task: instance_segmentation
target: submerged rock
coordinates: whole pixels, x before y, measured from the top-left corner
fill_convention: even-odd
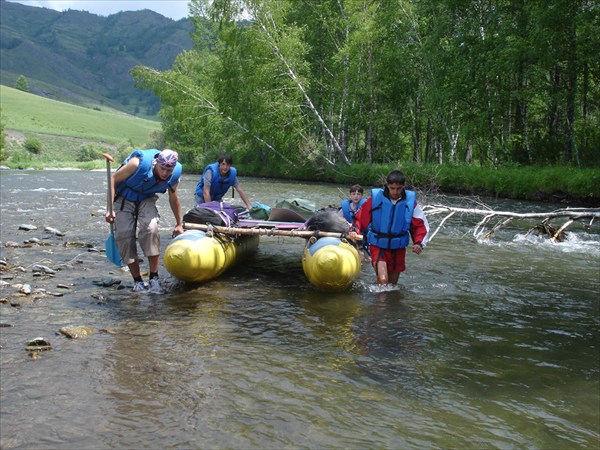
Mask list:
[[[71,248],[94,248],[93,244],[82,242],[68,241],[63,244],[64,247]]]
[[[20,287],[19,292],[28,295],[32,293],[32,289],[30,285],[28,284],[24,284]]]
[[[31,269],[33,273],[39,272],[47,274],[51,274],[53,275],[57,273],[54,269],[49,268],[49,267],[44,265],[36,264]]]
[[[66,326],[60,328],[59,331],[62,334],[71,339],[75,339],[82,338],[89,336],[95,333],[95,330],[90,327],[84,326]]]
[[[63,236],[66,234],[54,228],[50,227],[45,227],[44,230],[49,233],[53,234],[57,236]]]
[[[119,285],[121,284],[121,280],[113,278],[104,278],[106,279],[92,281],[93,284],[97,286],[105,287],[109,287],[115,285]]]
[[[27,342],[26,350],[29,351],[45,351],[53,349],[50,343],[46,338],[41,337],[37,337]]]

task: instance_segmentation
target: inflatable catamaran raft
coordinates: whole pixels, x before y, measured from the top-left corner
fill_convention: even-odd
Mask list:
[[[197,220],[188,212],[184,217],[184,233],[174,239],[166,248],[164,258],[165,266],[171,275],[185,282],[205,282],[216,278],[257,250],[260,236],[278,236],[302,238],[307,241],[302,256],[302,265],[304,273],[309,282],[320,290],[333,292],[347,290],[360,273],[361,267],[360,257],[356,247],[345,239],[345,232],[335,231],[320,231],[324,228],[347,229],[345,221],[341,222],[329,211],[317,212],[307,219],[291,210],[284,208],[272,208],[267,220],[247,218],[232,220],[215,220],[203,218]],[[216,205],[203,204],[195,207],[195,211],[203,208],[214,209]],[[194,223],[200,221],[213,223]],[[222,216],[224,211],[217,211]]]

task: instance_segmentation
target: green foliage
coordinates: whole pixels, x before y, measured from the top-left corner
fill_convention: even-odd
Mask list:
[[[87,162],[101,159],[105,149],[97,145],[90,143],[86,143],[81,146],[76,155],[76,160],[79,162]]]
[[[147,146],[150,148],[163,149],[167,147],[166,144],[164,132],[161,130],[156,130],[150,133],[150,144]]]
[[[111,154],[117,164],[121,164],[136,148],[130,140],[122,140],[116,147],[114,154]]]
[[[592,30],[597,18],[586,2],[495,2],[436,0],[386,2],[283,0],[221,0],[214,2],[194,0],[194,10],[215,22],[212,27],[201,19],[196,23],[195,51],[181,55],[170,71],[161,72],[138,68],[140,86],[152,89],[163,101],[162,115],[167,141],[183,138],[183,145],[203,153],[223,144],[230,148],[252,148],[263,157],[265,152],[276,156],[289,172],[295,164],[307,161],[334,165],[338,162],[378,163],[420,161],[453,164],[476,161],[481,165],[496,167],[509,163],[532,165],[567,163],[585,166],[598,165],[596,132],[593,128],[600,118],[600,87],[596,77],[598,62],[592,55],[600,40]],[[234,21],[242,6],[254,18],[242,26]],[[504,190],[505,180],[497,180],[499,190]]]
[[[25,149],[31,153],[34,154],[38,155],[42,153],[43,147],[41,140],[36,137],[29,137],[25,140],[24,145]]]
[[[29,84],[27,78],[22,75],[20,75],[17,79],[15,84],[15,88],[22,91],[27,92],[29,91]]]
[[[11,153],[9,158],[7,158],[7,162],[11,162],[11,166],[19,169],[24,169],[30,167],[32,160],[32,155],[28,151],[24,150],[18,150]]]

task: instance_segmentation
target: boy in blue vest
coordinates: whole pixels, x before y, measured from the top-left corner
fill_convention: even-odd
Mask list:
[[[233,160],[231,156],[227,155],[223,155],[214,163],[206,166],[197,184],[195,195],[196,204],[207,203],[213,201],[221,201],[223,197],[232,185],[237,190],[248,210],[252,207],[245,192],[240,186],[235,167],[232,166]]]
[[[415,192],[405,189],[405,176],[400,170],[394,170],[388,174],[384,189],[373,189],[370,197],[357,213],[356,219],[359,233],[368,230],[366,238],[370,247],[372,265],[376,273],[378,284],[396,284],[401,272],[405,271],[405,255],[411,236],[413,242],[412,251],[419,255],[425,247],[428,239],[429,226],[423,211],[417,202]],[[355,232],[350,232],[349,238],[357,237]]]
[[[135,150],[111,177],[110,193],[114,193],[114,211],[112,216],[107,212],[105,221],[115,224],[115,238],[122,261],[127,264],[134,281],[133,291],[143,291],[149,288],[151,293],[161,293],[159,277],[160,238],[158,226],[160,216],[156,204],[159,193],[169,192],[169,202],[176,221],[172,236],[183,234],[183,225],[181,209],[177,189],[182,170],[177,152],[168,149],[162,150]],[[150,275],[149,284],[144,283],[141,275],[137,250],[136,235],[139,229],[139,242],[144,254],[148,258]]]
[[[351,229],[356,230],[356,215],[360,209],[366,201],[363,197],[364,190],[360,184],[356,184],[351,187],[349,192],[350,198],[341,201],[340,208],[340,212],[351,226]]]

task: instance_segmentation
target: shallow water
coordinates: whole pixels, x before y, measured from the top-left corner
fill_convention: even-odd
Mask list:
[[[257,255],[218,279],[203,285],[186,285],[175,280],[160,266],[167,293],[162,296],[130,293],[131,277],[108,262],[103,254],[76,246],[75,242],[102,248],[109,229],[99,212],[105,208],[105,173],[71,171],[1,172],[2,259],[8,263],[0,296],[10,301],[0,304],[1,448],[358,448],[587,448],[600,446],[599,405],[600,229],[572,225],[567,243],[553,244],[540,238],[524,237],[528,223],[518,222],[496,233],[489,242],[475,240],[471,230],[478,220],[456,217],[447,222],[422,255],[407,255],[407,269],[396,288],[380,289],[368,263],[350,291],[334,295],[318,292],[305,280],[301,267],[302,239],[262,237]],[[299,197],[314,200],[319,208],[337,202],[348,187],[242,179],[242,184],[251,198],[273,206],[277,197]],[[547,211],[561,206],[487,200],[493,208],[522,212]],[[159,202],[163,247],[168,244],[173,218],[164,195]],[[65,325],[86,325],[98,331],[85,339],[69,340],[57,331]],[[25,348],[27,341],[39,336],[50,340],[53,349],[33,359]],[[191,206],[196,178],[184,175],[180,189],[184,209]],[[16,298],[15,283],[26,283],[62,296],[34,294]],[[49,245],[27,248],[4,247],[7,241],[21,242],[34,237]],[[58,270],[55,275],[32,276],[35,263]],[[427,197],[422,202],[437,201],[464,203],[465,199]],[[128,288],[97,285],[115,279]],[[20,223],[37,225],[34,231],[18,230]],[[64,237],[43,230],[46,226],[63,231]],[[434,230],[443,217],[429,217]]]

